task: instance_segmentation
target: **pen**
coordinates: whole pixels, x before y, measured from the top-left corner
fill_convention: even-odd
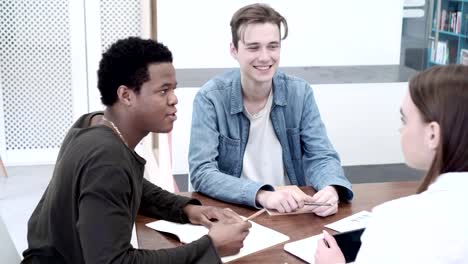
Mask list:
[[[328,242],[325,238],[325,235],[329,233],[324,230],[322,231],[324,236],[323,239],[324,243],[326,246],[326,247],[330,248],[330,246]]]
[[[332,204],[330,203],[325,203],[309,202],[305,202],[304,205],[320,206],[332,206]]]
[[[330,249],[330,246],[328,242],[325,238],[323,238],[324,243],[328,249],[329,247]]]
[[[266,211],[265,207],[264,209],[262,209],[251,215],[244,220],[244,221],[248,221],[251,220],[256,217],[260,215]]]

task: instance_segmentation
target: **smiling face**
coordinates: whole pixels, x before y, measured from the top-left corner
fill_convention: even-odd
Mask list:
[[[409,93],[407,93],[401,106],[401,114],[402,126],[400,129],[401,146],[407,165],[413,168],[427,171],[431,165],[435,155],[439,142],[439,127],[437,123],[433,122],[426,122],[424,121],[420,112],[415,105],[410,96]]]
[[[237,49],[231,42],[231,55],[239,62],[241,74],[243,82],[252,85],[258,85],[271,84],[273,76],[275,73],[278,67],[280,59],[280,49],[281,45],[280,40],[280,30],[276,24],[268,23],[256,23],[252,24],[248,24],[240,28],[239,32],[240,36]]]
[[[148,132],[165,133],[172,131],[174,121],[177,119],[176,113],[177,111],[176,106],[178,100],[174,92],[177,84],[176,79],[175,70],[172,63],[158,63],[156,64],[149,64],[148,69],[149,81],[143,83],[139,92],[140,93],[135,94],[134,108],[133,110],[134,124],[138,124],[140,130]]]

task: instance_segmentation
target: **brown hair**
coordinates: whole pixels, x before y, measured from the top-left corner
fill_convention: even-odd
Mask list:
[[[288,28],[286,19],[280,14],[275,10],[268,5],[264,4],[257,3],[255,4],[248,5],[239,9],[233,16],[230,23],[231,29],[232,38],[232,42],[237,49],[238,47],[238,41],[243,39],[243,30],[245,27],[245,25],[259,23],[269,23],[276,24],[281,32],[281,23],[284,29],[284,34],[281,40],[283,40],[287,37],[288,33]]]
[[[418,189],[418,193],[424,192],[433,181],[442,173],[468,171],[468,66],[462,65],[449,65],[447,66],[437,66],[427,70],[415,76],[409,83],[409,91],[411,98],[421,114],[424,122],[437,122],[440,127],[440,142],[433,161],[427,174],[423,179]]]

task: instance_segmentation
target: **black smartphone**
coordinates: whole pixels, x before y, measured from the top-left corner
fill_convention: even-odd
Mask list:
[[[346,262],[347,263],[355,261],[356,257],[361,245],[361,236],[365,229],[366,228],[361,228],[363,229],[358,229],[350,231],[340,233],[333,235],[337,243],[344,255]]]

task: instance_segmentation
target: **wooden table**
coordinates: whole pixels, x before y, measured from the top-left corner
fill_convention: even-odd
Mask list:
[[[273,229],[290,237],[289,241],[282,243],[231,262],[229,263],[279,263],[283,264],[304,263],[304,262],[283,250],[284,244],[290,242],[298,240],[321,233],[324,225],[334,222],[345,217],[359,212],[363,210],[370,210],[377,205],[390,200],[409,195],[414,194],[419,182],[388,182],[386,183],[353,184],[354,198],[351,203],[340,203],[338,213],[332,216],[323,218],[312,214],[307,214],[284,216],[276,216],[272,217],[267,214],[263,214],[253,220],[257,223]],[[169,248],[181,245],[174,237],[167,236],[145,226],[145,224],[157,220],[139,215],[136,222],[137,235],[140,249],[154,249]],[[250,208],[226,203],[212,199],[198,193],[179,193],[179,194],[200,200],[204,205],[208,205],[222,207],[229,207],[239,214],[247,217],[256,211]],[[312,194],[316,191],[309,187],[301,187],[302,190],[308,194]]]

